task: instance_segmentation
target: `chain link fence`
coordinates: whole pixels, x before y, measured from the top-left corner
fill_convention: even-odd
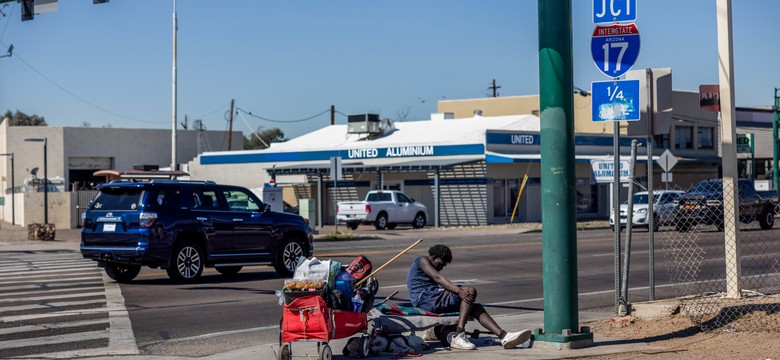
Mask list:
[[[680,301],[681,312],[704,331],[716,329],[780,331],[780,323],[770,316],[780,311],[780,227],[775,227],[775,216],[780,212],[777,191],[756,191],[751,180],[739,180],[737,185],[716,180],[704,180],[688,190],[677,199],[667,215],[672,219],[661,224],[662,229],[656,236],[660,241],[664,250],[668,276],[674,286],[676,298]],[[736,220],[736,230],[731,230],[724,219],[729,217]],[[735,209],[737,214],[729,214],[729,209]],[[754,321],[740,321],[749,316]],[[737,201],[732,207],[731,201]]]

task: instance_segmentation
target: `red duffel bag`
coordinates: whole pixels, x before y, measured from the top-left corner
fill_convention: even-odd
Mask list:
[[[328,341],[331,330],[331,324],[329,319],[327,306],[323,297],[318,295],[299,297],[284,305],[282,323],[282,342],[292,342],[302,340],[313,340]]]

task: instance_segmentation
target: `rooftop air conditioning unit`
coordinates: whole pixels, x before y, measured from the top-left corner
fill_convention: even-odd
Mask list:
[[[359,133],[378,134],[382,132],[380,125],[380,119],[378,114],[361,114],[357,115],[349,115],[347,120],[348,124],[347,129],[348,133]]]

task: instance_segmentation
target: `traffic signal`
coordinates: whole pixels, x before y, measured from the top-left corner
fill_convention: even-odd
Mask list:
[[[21,0],[22,7],[21,16],[21,20],[24,21],[33,20],[34,14],[34,0]]]

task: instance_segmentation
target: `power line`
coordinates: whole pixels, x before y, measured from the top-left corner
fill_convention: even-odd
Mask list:
[[[116,113],[95,104],[77,95],[51,79],[38,70],[30,64],[22,57],[18,55],[18,50],[14,54],[14,58],[19,60],[44,79],[56,87],[80,101],[92,107],[109,114],[118,117],[133,121],[148,123],[159,124],[162,122],[160,121],[155,121],[138,119]],[[1,41],[0,40],[0,44],[4,46],[8,46]]]
[[[330,112],[330,109],[327,109],[315,115],[306,118],[294,120],[275,120],[252,114],[252,112],[248,112],[236,106],[236,110],[244,113],[255,118],[266,121],[277,123],[295,123],[302,122],[310,120],[327,113]]]
[[[11,22],[10,18],[13,13],[15,8],[16,2],[13,2],[11,5],[11,10],[9,11],[8,18],[2,32],[2,34],[0,34],[0,40],[1,42],[3,38],[9,23]],[[3,4],[3,7],[5,7],[9,5],[6,3],[7,4]],[[4,13],[3,16],[6,16]]]
[[[230,104],[227,103],[220,106],[220,107],[214,110],[203,115],[197,116],[197,118],[203,118],[213,114],[223,109]]]

